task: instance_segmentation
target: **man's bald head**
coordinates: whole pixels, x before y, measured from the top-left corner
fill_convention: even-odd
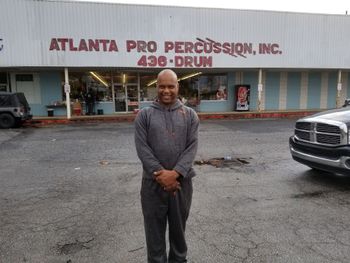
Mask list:
[[[166,75],[168,77],[170,76],[176,79],[176,81],[178,80],[177,75],[173,70],[169,69],[166,69],[162,70],[162,71],[158,73],[157,80],[158,82],[158,80]]]
[[[158,99],[161,104],[165,105],[169,105],[173,104],[177,101],[178,91],[178,81],[176,73],[172,70],[168,69],[163,69],[158,75],[157,79]]]

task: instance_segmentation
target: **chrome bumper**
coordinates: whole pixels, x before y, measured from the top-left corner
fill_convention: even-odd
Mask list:
[[[309,154],[308,154],[298,151],[291,146],[290,147],[290,151],[292,155],[298,158],[315,163],[322,165],[325,165],[330,167],[346,169],[350,170],[350,157],[346,156],[343,156],[338,159],[329,159]]]

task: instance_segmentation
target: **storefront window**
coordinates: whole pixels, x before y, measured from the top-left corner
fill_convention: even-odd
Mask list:
[[[199,84],[200,96],[201,100],[227,100],[227,75],[215,75],[209,74],[207,75],[201,75],[199,78]]]
[[[180,74],[178,75],[179,83],[179,96],[182,101],[186,104],[190,106],[195,106],[199,104],[200,100],[227,100],[227,74],[203,74],[199,72],[195,73]],[[157,74],[146,74],[141,76],[141,80],[140,95],[141,101],[152,101],[156,98],[157,94],[156,86],[156,82]]]
[[[140,77],[140,100],[143,101],[153,101],[157,96],[156,81],[157,75],[155,74],[141,74]]]
[[[70,96],[72,100],[77,100],[84,101],[89,91],[93,96],[95,101],[101,101],[99,102],[108,101],[112,101],[111,80],[111,72],[87,71],[89,72],[69,72],[69,82],[71,89]],[[65,94],[63,90],[63,100],[65,100]]]
[[[0,72],[0,91],[4,92],[7,91],[7,82],[8,84],[7,77],[7,73],[5,72]]]

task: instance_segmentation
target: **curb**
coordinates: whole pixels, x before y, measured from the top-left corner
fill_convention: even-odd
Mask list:
[[[25,123],[24,126],[35,127],[42,127],[54,125],[68,125],[72,124],[93,123],[100,123],[123,122],[133,122],[137,114],[119,114],[121,115],[89,116],[73,116],[70,120],[65,117],[37,117]],[[200,120],[227,120],[250,119],[270,119],[293,118],[300,118],[311,115],[315,113],[322,111],[320,110],[312,110],[308,111],[288,111],[274,112],[244,112],[202,113],[198,113]]]

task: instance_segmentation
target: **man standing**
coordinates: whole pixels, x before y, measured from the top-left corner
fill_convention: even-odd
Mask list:
[[[91,88],[89,88],[87,93],[86,94],[85,100],[86,104],[86,115],[92,115],[94,114],[94,110],[95,98],[93,92]]]
[[[185,237],[185,228],[190,209],[192,198],[192,179],[195,175],[192,165],[197,151],[199,119],[194,110],[183,105],[178,99],[178,82],[176,73],[168,68],[158,74],[157,82],[158,98],[151,106],[143,109],[138,114],[135,121],[135,141],[137,153],[143,165],[143,174],[141,190],[141,200],[147,247],[148,263],[165,263],[186,262],[187,248]],[[166,253],[166,229],[169,224],[169,257]]]

